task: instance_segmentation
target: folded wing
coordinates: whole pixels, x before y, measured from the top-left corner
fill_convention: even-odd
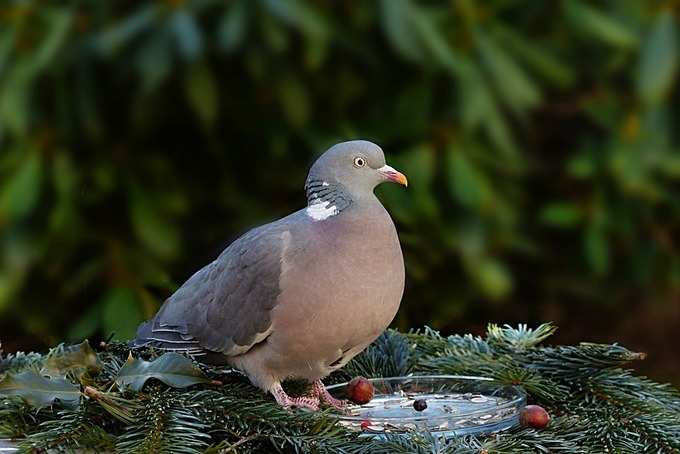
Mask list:
[[[214,261],[197,272],[166,300],[155,318],[139,326],[134,345],[139,346],[147,345],[166,350],[185,352],[194,356],[203,356],[215,352],[228,356],[235,356],[245,353],[258,343],[264,341],[271,332],[270,312],[276,304],[280,291],[280,282],[284,245],[290,235],[284,225],[271,224],[252,230],[234,242]]]

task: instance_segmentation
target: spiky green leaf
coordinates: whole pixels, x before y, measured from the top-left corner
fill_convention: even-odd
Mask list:
[[[75,407],[79,404],[81,395],[79,387],[63,377],[47,378],[41,375],[33,369],[29,369],[18,373],[10,373],[0,381],[0,395],[11,396],[18,396],[22,398],[31,406],[39,409],[54,404],[58,404],[68,407]]]
[[[201,383],[211,382],[190,359],[177,353],[169,352],[150,362],[130,356],[118,373],[115,379],[116,384],[121,390],[130,389],[136,391],[140,391],[149,379],[156,379],[174,388],[183,388]]]

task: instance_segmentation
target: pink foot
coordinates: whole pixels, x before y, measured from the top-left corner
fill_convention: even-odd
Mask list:
[[[347,401],[338,399],[334,397],[330,394],[321,380],[317,380],[313,382],[312,387],[313,387],[312,394],[320,400],[318,401],[325,403],[334,408],[342,412],[347,412]]]
[[[311,397],[305,396],[292,398],[285,393],[280,384],[276,383],[270,390],[271,393],[282,407],[287,408],[295,407],[300,408],[306,408],[313,411],[319,410],[319,399],[316,395]]]

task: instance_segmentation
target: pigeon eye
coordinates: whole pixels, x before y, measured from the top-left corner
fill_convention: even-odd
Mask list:
[[[354,166],[359,168],[364,166],[366,162],[364,158],[359,157],[355,157],[357,158],[354,158]]]

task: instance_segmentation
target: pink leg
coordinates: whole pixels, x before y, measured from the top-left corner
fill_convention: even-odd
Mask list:
[[[316,412],[319,408],[319,398],[315,396],[308,397],[308,396],[297,397],[293,398],[287,395],[279,383],[276,383],[270,390],[271,393],[282,407],[287,408],[295,407],[300,408],[306,408]]]
[[[315,380],[312,385],[313,388],[312,395],[318,398],[322,402],[327,404],[336,409],[344,412],[347,408],[347,401],[341,400],[334,397],[330,394],[321,380]]]

